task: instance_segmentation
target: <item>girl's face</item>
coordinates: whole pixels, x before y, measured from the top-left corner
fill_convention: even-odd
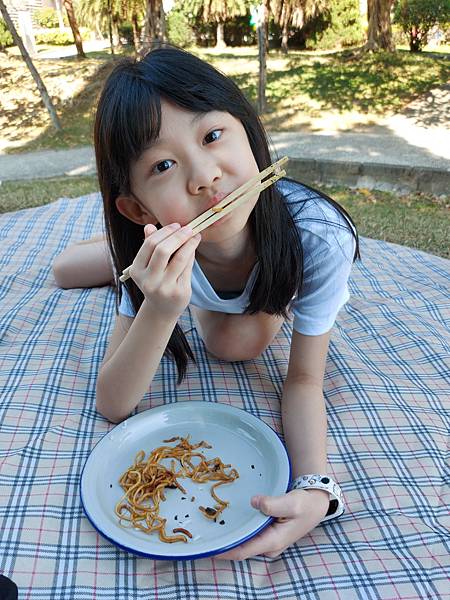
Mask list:
[[[162,118],[160,136],[139,158],[130,168],[131,189],[142,210],[141,222],[165,225],[175,222],[185,225],[202,213],[216,204],[223,198],[259,172],[258,167],[249,144],[246,132],[241,122],[229,113],[214,111],[206,113],[195,113],[184,110],[166,101],[161,101]],[[202,232],[202,241],[219,242],[234,236],[244,229],[250,214],[258,198],[257,194],[253,198],[218,221]],[[129,197],[128,202],[137,202]],[[122,201],[118,199],[118,210]]]

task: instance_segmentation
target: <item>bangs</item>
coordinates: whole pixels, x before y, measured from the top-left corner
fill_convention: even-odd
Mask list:
[[[108,170],[112,179],[111,184],[122,192],[129,192],[129,163],[136,161],[139,157],[159,136],[161,125],[161,99],[159,90],[148,81],[143,81],[137,72],[136,65],[132,59],[126,59],[119,64],[111,75],[105,87],[100,101],[96,119],[96,146],[101,147],[102,158],[108,166]]]

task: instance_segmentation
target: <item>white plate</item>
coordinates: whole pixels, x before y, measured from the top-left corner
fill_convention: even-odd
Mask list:
[[[251,496],[255,494],[282,495],[289,487],[291,472],[290,463],[285,447],[276,433],[261,420],[243,410],[213,402],[186,401],[161,406],[135,415],[118,425],[101,439],[86,461],[81,478],[81,500],[87,516],[99,533],[121,548],[136,554],[158,559],[192,559],[221,553],[240,544],[254,536],[274,520],[250,505]],[[231,464],[239,472],[239,479],[216,490],[219,496],[230,503],[216,523],[206,518],[197,507],[214,505],[210,493],[211,483],[204,484],[194,483],[190,478],[181,478],[180,483],[188,490],[185,496],[177,489],[165,491],[166,501],[160,505],[160,514],[167,518],[166,531],[170,536],[173,528],[183,527],[191,531],[194,537],[187,542],[167,543],[160,541],[157,531],[150,534],[120,525],[114,509],[124,493],[118,482],[120,477],[133,463],[136,453],[144,449],[147,458],[149,452],[174,436],[188,436],[192,444],[204,440],[212,445],[211,449],[201,449],[207,458],[220,457],[225,464]]]

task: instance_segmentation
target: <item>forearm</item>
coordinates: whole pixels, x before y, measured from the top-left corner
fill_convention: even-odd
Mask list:
[[[303,474],[327,472],[327,425],[325,405],[321,387],[316,384],[287,380],[284,385],[282,400],[282,421],[285,440],[292,466],[292,474],[294,478]]]
[[[114,422],[120,421],[127,417],[139,402],[144,394],[149,388],[177,321],[161,319],[159,315],[153,314],[145,300],[124,339],[111,357],[104,362],[100,370],[97,382],[97,408],[105,417]]]

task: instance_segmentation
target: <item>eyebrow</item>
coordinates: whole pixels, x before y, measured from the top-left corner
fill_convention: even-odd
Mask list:
[[[190,125],[194,125],[197,122],[202,120],[208,113],[209,112],[195,112],[190,122]],[[159,145],[165,141],[158,137],[154,141],[149,144],[145,146],[142,153],[143,153],[151,149],[155,148]]]

